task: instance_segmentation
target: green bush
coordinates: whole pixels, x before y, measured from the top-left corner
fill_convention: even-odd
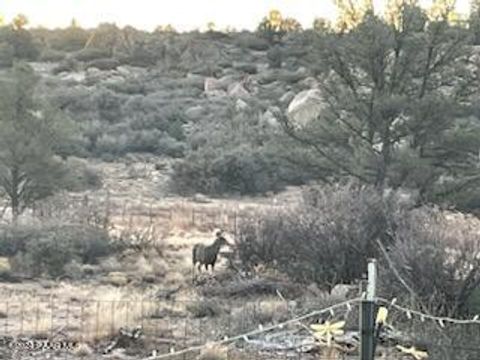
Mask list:
[[[376,239],[385,239],[388,220],[393,210],[385,204],[381,196],[373,189],[362,189],[353,185],[343,186],[313,187],[305,191],[303,201],[293,209],[264,212],[246,220],[241,223],[237,246],[240,258],[247,269],[259,264],[274,268],[286,274],[295,281],[307,284],[314,283],[329,291],[338,283],[350,283],[362,277],[367,266],[368,259],[378,255],[378,250],[375,244]]]
[[[225,312],[225,309],[218,303],[220,302],[210,299],[202,298],[193,303],[187,305],[187,309],[192,315],[195,318],[215,317]]]
[[[59,62],[65,59],[66,57],[66,53],[62,51],[51,49],[44,49],[41,53],[39,59],[40,61],[45,62]]]
[[[14,264],[14,270],[28,273],[33,276],[48,275],[52,277],[57,277],[64,274],[65,266],[73,261],[83,264],[97,264],[99,259],[113,253],[115,249],[106,231],[97,227],[74,225],[42,225],[38,226],[5,226],[0,229],[0,257],[4,256],[15,259]]]
[[[87,48],[81,50],[73,54],[74,59],[80,61],[87,62],[91,61],[105,58],[109,58],[111,56],[110,51],[106,50],[107,49],[91,48]]]
[[[5,42],[0,42],[0,67],[11,67],[13,63],[13,61],[15,54],[13,46],[7,42],[3,41]]]
[[[268,49],[270,45],[268,41],[254,34],[253,34],[245,32],[237,35],[237,39],[236,41],[237,45],[241,47],[242,48],[251,50],[264,51],[268,50]]]
[[[13,50],[14,57],[18,59],[33,61],[37,59],[40,54],[39,47],[31,33],[27,30],[23,29],[15,29],[9,26],[0,27],[0,43],[5,42],[11,46]]]
[[[66,29],[56,30],[52,32],[50,36],[49,43],[52,47],[54,49],[67,52],[71,52],[78,51],[84,48],[84,47],[87,42],[90,35],[88,31],[76,26],[72,26]]]
[[[275,161],[268,158],[260,152],[247,146],[238,146],[240,147],[222,152],[217,152],[213,149],[199,150],[191,153],[183,160],[175,164],[173,176],[176,190],[182,193],[197,192],[209,194],[225,194],[229,193],[246,194],[253,194],[282,189],[283,183],[276,176]]]
[[[480,277],[480,245],[478,241],[478,233],[470,218],[462,218],[459,213],[455,220],[448,220],[445,213],[435,208],[422,207],[396,217],[388,229],[394,241],[389,250],[390,263],[382,263],[380,283],[380,288],[384,297],[392,298],[397,297],[399,301],[412,301],[412,294],[403,284],[408,284],[415,294],[413,299],[426,308],[432,313],[444,316],[460,317],[477,315]],[[400,277],[404,283],[400,282]]]
[[[101,178],[99,174],[96,170],[89,166],[84,162],[74,158],[69,158],[66,165],[68,169],[68,173],[66,177],[67,182],[66,187],[69,191],[84,191],[88,189],[98,189],[102,183]]]
[[[120,66],[120,62],[118,60],[110,58],[102,58],[98,59],[92,60],[87,63],[86,68],[96,68],[100,70],[113,70]]]

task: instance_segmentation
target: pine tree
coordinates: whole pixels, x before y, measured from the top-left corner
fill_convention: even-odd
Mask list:
[[[473,44],[476,45],[480,45],[480,0],[471,0],[470,8],[469,27],[473,37]]]
[[[422,199],[440,201],[450,194],[474,190],[480,183],[478,168],[478,150],[480,146],[480,125],[478,119],[470,116],[472,99],[478,88],[477,73],[473,71],[468,48],[468,35],[466,29],[450,25],[446,19],[428,21],[427,14],[418,7],[402,5],[393,23],[368,13],[362,22],[347,33],[331,33],[321,36],[317,44],[319,67],[325,69],[320,87],[325,107],[317,120],[300,129],[286,119],[286,131],[295,139],[318,155],[312,166],[321,169],[321,178],[340,179],[346,177],[353,177],[364,183],[375,184],[381,192],[386,187],[407,187],[418,190]]]
[[[37,201],[51,195],[62,186],[65,173],[62,163],[55,155],[62,145],[65,138],[66,130],[57,114],[39,101],[34,94],[35,88],[38,80],[31,67],[26,64],[18,63],[8,72],[7,77],[0,79],[0,190],[8,197],[14,220],[26,209]]]

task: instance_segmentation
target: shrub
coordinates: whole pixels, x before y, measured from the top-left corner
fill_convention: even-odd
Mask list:
[[[55,236],[51,237],[42,237],[29,242],[26,257],[29,261],[27,263],[30,268],[31,274],[47,274],[53,277],[57,277],[64,274],[64,268],[74,257],[74,253],[67,243]]]
[[[0,40],[0,67],[11,67],[13,63],[14,55],[14,49],[12,45],[7,42],[1,42]]]
[[[267,40],[264,39],[259,37],[254,34],[248,33],[242,33],[238,35],[238,38],[236,42],[239,47],[252,50],[263,51],[264,51],[268,50],[269,46],[270,46]]]
[[[9,259],[5,257],[0,257],[0,279],[4,278],[8,278],[11,272],[11,265]]]
[[[283,57],[283,53],[282,50],[278,44],[274,46],[273,46],[267,51],[267,55],[268,63],[270,68],[281,68],[282,64]]]
[[[67,52],[78,51],[84,48],[84,47],[87,42],[90,35],[88,31],[76,26],[72,26],[66,29],[57,30],[53,33],[49,42],[53,49],[64,51]]]
[[[43,62],[59,62],[65,59],[67,55],[63,52],[58,50],[50,49],[44,49],[41,54],[39,60]]]
[[[394,296],[401,300],[414,300],[433,313],[451,316],[474,315],[469,313],[475,306],[475,300],[478,296],[478,284],[480,284],[480,243],[477,232],[468,221],[452,220],[448,221],[444,213],[435,208],[429,208],[423,207],[397,217],[390,227],[394,242],[388,253],[391,263],[384,263],[382,271],[381,284],[382,291],[386,297]],[[397,271],[402,280],[413,290],[414,294],[404,287],[394,271]]]
[[[111,57],[110,51],[106,50],[107,49],[91,48],[87,48],[81,50],[77,52],[73,55],[74,59],[80,61],[87,62],[99,59]]]
[[[52,70],[52,74],[56,75],[61,73],[64,72],[70,72],[75,71],[78,67],[78,63],[75,59],[68,57],[63,61],[55,67]]]
[[[89,189],[98,189],[102,183],[101,178],[98,172],[94,169],[82,161],[73,158],[69,158],[67,164],[68,170],[68,174],[66,178],[67,183],[66,188],[71,191],[83,191]]]
[[[219,345],[210,345],[212,346],[208,346],[204,347],[196,359],[197,360],[228,360],[229,358],[228,353],[228,349]]]
[[[0,256],[14,257],[14,269],[29,273],[35,276],[45,274],[55,277],[63,275],[66,265],[74,261],[84,264],[96,264],[100,258],[106,256],[115,251],[108,234],[105,230],[89,226],[63,225],[45,225],[41,226],[5,226],[0,229]]]
[[[5,42],[12,46],[13,52],[15,58],[20,59],[31,61],[35,61],[39,55],[39,49],[32,35],[28,30],[22,29],[15,29],[12,27],[0,27],[0,43]]]
[[[113,70],[120,66],[120,62],[118,60],[109,58],[102,58],[98,59],[92,60],[87,63],[86,68],[96,68],[100,70]]]
[[[219,315],[225,311],[218,302],[214,300],[210,299],[202,298],[195,302],[188,305],[187,310],[191,313],[193,317],[197,318],[214,317]]]
[[[247,146],[240,146],[233,149],[219,153],[210,148],[190,153],[184,160],[174,165],[174,173],[175,189],[180,192],[199,192],[209,194],[224,194],[229,193],[250,194],[263,193],[267,191],[281,189],[282,183],[275,175],[275,162],[270,159],[263,154]]]
[[[304,199],[294,209],[264,212],[242,222],[237,243],[240,258],[247,269],[260,263],[278,269],[296,281],[308,284],[313,282],[329,291],[338,283],[350,283],[361,277],[366,268],[368,259],[377,255],[375,239],[385,239],[385,230],[390,210],[376,190],[371,188],[361,189],[352,184],[345,186],[312,187],[304,192]]]

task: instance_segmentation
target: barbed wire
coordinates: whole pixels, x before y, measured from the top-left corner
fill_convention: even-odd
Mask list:
[[[377,297],[375,301],[382,303],[402,312],[406,315],[408,319],[413,319],[414,316],[416,316],[422,321],[429,320],[434,321],[440,325],[441,327],[445,327],[445,323],[450,323],[462,325],[468,325],[473,324],[480,325],[479,315],[475,315],[472,319],[457,319],[449,317],[444,317],[431,315],[415,310],[396,304],[396,298],[389,300],[382,298]]]
[[[206,343],[206,344],[189,347],[178,351],[173,350],[169,353],[151,356],[141,360],[155,360],[168,358],[196,351],[200,351],[208,347],[225,345],[242,339],[246,339],[250,336],[258,335],[275,329],[280,329],[288,325],[320,315],[327,313],[332,314],[337,309],[346,307],[347,309],[351,309],[352,304],[358,303],[363,300],[360,298],[355,298],[325,308],[320,310],[313,311],[304,315],[293,318],[286,321],[265,327],[261,326],[258,329],[230,337],[225,337],[223,340]]]

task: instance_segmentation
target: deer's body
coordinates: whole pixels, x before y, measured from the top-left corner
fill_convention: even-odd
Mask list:
[[[197,244],[193,247],[192,256],[192,261],[194,267],[198,265],[198,270],[201,270],[202,264],[207,271],[209,264],[213,270],[215,266],[217,260],[218,254],[222,246],[229,244],[224,237],[218,236],[213,244],[208,246],[201,244]]]

